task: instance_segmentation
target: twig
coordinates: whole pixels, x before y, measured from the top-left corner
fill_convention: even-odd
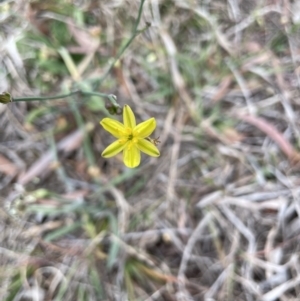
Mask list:
[[[197,227],[189,239],[185,248],[183,254],[178,273],[178,276],[179,282],[178,284],[180,292],[185,296],[190,296],[185,287],[185,272],[193,250],[194,246],[201,236],[204,229],[209,223],[212,217],[211,213],[207,213],[204,218],[200,221]]]

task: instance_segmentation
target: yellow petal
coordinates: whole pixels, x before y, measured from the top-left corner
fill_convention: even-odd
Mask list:
[[[139,139],[138,143],[136,145],[140,151],[141,151],[145,153],[150,156],[155,157],[161,156],[160,155],[160,153],[158,149],[155,145],[148,141],[144,139]]]
[[[139,149],[134,145],[130,146],[132,147],[126,147],[123,152],[123,160],[125,165],[130,168],[134,168],[138,166],[140,163],[141,156],[140,153]]]
[[[130,107],[127,105],[125,105],[123,111],[123,120],[125,127],[128,127],[133,129],[136,125],[136,122],[134,114]]]
[[[123,124],[116,120],[109,118],[104,118],[100,123],[106,131],[107,131],[115,137],[118,138],[122,137],[124,134],[125,128]]]
[[[112,157],[116,155],[120,152],[125,148],[127,144],[120,140],[117,140],[108,146],[102,153],[102,157],[107,158],[108,158]]]
[[[133,131],[134,135],[135,135],[139,138],[145,138],[151,135],[151,133],[155,130],[156,126],[156,122],[155,118],[151,118],[139,124],[135,127]]]

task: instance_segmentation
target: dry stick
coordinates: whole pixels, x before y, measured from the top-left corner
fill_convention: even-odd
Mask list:
[[[229,29],[228,29],[226,33],[226,37],[229,38],[233,35],[240,31],[242,31],[248,27],[253,23],[256,22],[257,18],[273,12],[281,13],[281,9],[279,5],[269,5],[271,6],[266,6],[259,10],[255,11],[255,13],[254,13],[248,17],[243,19],[239,24],[235,25]]]
[[[285,242],[279,243],[276,247],[275,245],[271,251],[274,250],[279,247],[285,247],[290,246],[288,245],[294,242],[299,240],[300,238],[300,234],[297,235],[289,239],[284,241]],[[257,251],[256,254],[258,256],[265,256],[266,252],[266,251],[264,248],[263,250]]]
[[[243,234],[246,239],[248,240],[249,244],[248,249],[248,253],[253,254],[254,254],[256,249],[255,246],[255,237],[253,234],[244,224],[227,206],[223,205],[219,206],[229,221],[239,230],[241,234]]]
[[[156,291],[150,296],[146,299],[145,300],[145,301],[149,301],[162,300],[162,293],[166,291],[166,286],[162,286],[161,288]]]
[[[247,288],[247,290],[251,292],[257,296],[257,299],[255,300],[261,300],[261,295],[259,291],[258,292],[258,287],[256,283],[250,280],[246,279],[243,277],[235,273],[234,273],[232,277],[233,279],[234,280],[242,285],[243,287]],[[248,296],[247,292],[245,292],[246,296]]]
[[[160,144],[161,148],[164,146],[168,138],[173,131],[173,122],[176,115],[176,108],[172,107],[171,107],[168,112],[167,116],[165,117],[163,131],[160,135],[160,139],[161,143]]]
[[[159,28],[159,34],[163,42],[169,57],[170,65],[170,71],[172,78],[173,83],[179,94],[181,98],[185,104],[189,112],[191,117],[195,120],[197,120],[197,115],[195,109],[195,104],[189,94],[185,88],[185,83],[183,78],[179,70],[178,65],[176,59],[177,49],[175,44],[169,33],[166,30],[161,23],[161,21],[158,4],[156,1],[152,3],[153,12],[155,21],[155,25]]]
[[[281,297],[287,291],[293,288],[294,288],[300,284],[300,274],[297,278],[293,279],[282,284],[278,286],[262,296],[262,301],[274,301]]]
[[[159,1],[157,0],[151,0],[151,4],[152,10],[151,12],[153,17],[154,23],[154,25],[158,26],[161,22],[161,18],[159,8]]]
[[[121,191],[114,187],[110,187],[109,190],[114,197],[116,201],[117,206],[119,210],[118,219],[118,229],[120,234],[122,234],[126,232],[128,222],[129,222],[130,207],[131,207],[128,203],[123,194]]]
[[[232,15],[231,19],[236,23],[237,23],[241,16],[241,12],[239,6],[239,1],[235,0],[228,0],[228,4],[229,8],[228,10],[231,11],[231,15]],[[234,42],[235,46],[238,46],[241,42],[241,32],[237,31],[236,32],[234,38]]]
[[[300,134],[298,128],[296,124],[296,116],[291,104],[290,99],[291,98],[289,90],[290,90],[286,83],[283,75],[281,71],[281,67],[279,59],[277,58],[271,53],[270,56],[272,59],[272,64],[273,66],[275,71],[276,79],[278,86],[278,92],[282,106],[283,106],[286,117],[292,126],[293,130],[299,139]]]
[[[290,93],[284,89],[285,85],[284,84],[284,79],[282,75],[282,79],[283,85],[279,85],[279,87],[282,91],[281,90],[282,100],[282,104],[284,108],[286,114],[292,125],[294,132],[297,134],[298,140],[300,136],[300,132],[297,125],[296,124],[295,119],[296,121],[296,116],[290,103]],[[293,44],[295,44],[295,37],[293,40],[289,33],[288,34],[289,28],[287,24],[284,25],[286,26],[284,26],[289,45],[291,56],[292,62],[295,69],[294,73],[295,73],[297,79],[298,89],[300,89],[300,78],[299,73],[297,70],[297,64],[298,66],[297,57],[297,47]],[[284,0],[285,4],[284,11],[285,15],[281,18],[286,19],[286,23],[288,23],[289,8],[289,4],[288,0]],[[290,90],[289,87],[288,90]],[[275,62],[276,64],[276,59]]]
[[[227,59],[226,62],[227,65],[233,74],[236,79],[237,82],[240,87],[247,104],[248,109],[250,114],[254,114],[256,110],[251,99],[251,95],[247,87],[247,85],[244,79],[240,73],[237,69],[229,59]]]
[[[189,294],[187,291],[185,287],[185,272],[187,268],[188,262],[190,260],[194,246],[201,236],[202,232],[207,225],[208,227],[208,225],[212,218],[212,214],[208,212],[205,216],[198,224],[198,225],[189,239],[184,250],[179,268],[178,273],[178,281],[179,279],[178,287],[182,295],[183,299],[184,298],[183,296],[189,296]]]
[[[176,124],[177,133],[174,137],[174,144],[172,148],[171,157],[170,167],[169,172],[169,178],[167,190],[167,201],[168,205],[167,208],[169,208],[168,215],[172,218],[173,207],[172,204],[174,204],[175,196],[175,187],[174,189],[176,179],[177,177],[177,162],[179,155],[180,148],[181,142],[181,134],[183,126],[184,112],[181,110],[178,117]]]
[[[245,254],[245,258],[254,265],[260,267],[260,268],[265,270],[270,273],[269,275],[276,273],[281,273],[287,271],[287,270],[291,265],[290,261],[282,265],[276,264],[269,261],[267,261],[263,260],[251,255]],[[270,276],[266,277],[267,278]]]
[[[173,83],[185,105],[190,115],[196,122],[197,118],[198,120],[195,108],[195,104],[188,93],[185,88],[185,84],[184,80],[179,71],[176,59],[176,55],[177,51],[176,46],[169,34],[162,28],[160,28],[160,35],[163,41],[169,57],[170,61],[170,66],[172,77]],[[178,134],[174,137],[175,141],[174,146],[172,149],[170,170],[169,171],[169,180],[167,190],[167,196],[168,204],[170,204],[175,195],[174,187],[177,176],[177,160],[178,160],[181,141],[181,133],[183,125],[184,115],[182,110],[180,110],[179,115],[176,126],[178,129]],[[172,206],[168,206],[170,209]]]
[[[191,10],[201,18],[203,19],[210,25],[213,32],[219,44],[225,51],[231,55],[234,55],[234,50],[232,46],[225,35],[220,31],[217,23],[214,17],[205,10],[203,9],[199,6],[195,5],[191,5],[192,2],[190,1],[176,0],[176,5],[182,8]]]
[[[179,70],[176,59],[177,50],[174,42],[168,32],[162,28],[161,27],[159,33],[163,42],[169,57],[170,63],[170,72],[172,76],[172,79],[174,86],[177,90],[181,98],[185,104],[188,111],[193,119],[196,120],[198,119],[196,112],[195,105],[195,103],[190,96],[186,90],[185,86],[185,82]]]
[[[213,285],[210,286],[209,290],[205,293],[204,298],[206,300],[210,300],[210,298],[213,298],[215,294],[219,291],[221,287],[228,277],[228,276],[232,271],[234,269],[234,265],[235,264],[231,263],[226,268],[218,277],[215,281]]]
[[[130,245],[125,242],[120,238],[117,236],[113,234],[111,234],[109,238],[112,244],[114,242],[118,243],[119,247],[125,251],[127,255],[132,257],[135,258],[142,263],[146,264],[149,267],[153,269],[157,269],[157,267],[155,263],[146,252],[140,249],[138,250],[136,250],[136,248]],[[175,277],[173,277],[174,279],[175,281]]]
[[[293,188],[294,184],[290,181],[288,177],[287,177],[276,168],[275,171],[275,175],[279,182],[281,182],[284,186],[288,187],[288,188],[294,204],[296,212],[297,212],[298,216],[300,216],[300,204],[298,200],[299,191],[294,189]],[[279,223],[282,224],[283,224],[284,215],[280,215],[279,218]]]
[[[253,255],[256,249],[255,241],[255,237],[253,234],[244,224],[226,205],[221,205],[220,207],[222,211],[230,222],[241,232],[248,241],[248,247],[247,252]],[[245,270],[244,274],[246,279],[248,280],[252,279],[252,267],[249,263],[245,263]]]
[[[136,245],[142,245],[141,241],[147,243],[156,242],[160,239],[165,235],[176,236],[176,235],[185,236],[189,236],[192,234],[193,230],[192,228],[162,228],[160,229],[154,229],[137,232],[130,232],[124,233],[121,237],[125,242]]]
[[[296,47],[295,42],[295,41],[290,40],[292,39],[288,33],[288,30],[285,25],[286,36],[287,34],[289,44],[292,61],[294,66],[295,70],[294,72],[297,78],[298,88],[299,90],[300,86],[300,81],[298,61],[298,47]],[[298,39],[298,36],[297,37]]]

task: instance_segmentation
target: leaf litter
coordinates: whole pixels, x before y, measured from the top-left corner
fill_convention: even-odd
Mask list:
[[[0,278],[0,300],[60,300],[116,300],[126,299],[135,300],[297,300],[299,296],[299,214],[299,87],[296,44],[299,29],[297,4],[288,2],[261,2],[215,1],[198,4],[185,1],[146,1],[142,13],[140,29],[149,21],[154,24],[135,39],[101,87],[99,91],[115,94],[122,105],[129,103],[136,113],[139,122],[153,116],[157,119],[157,133],[161,142],[159,159],[142,158],[141,167],[130,172],[123,166],[121,158],[106,160],[99,156],[111,138],[96,124],[108,114],[100,108],[97,112],[90,110],[87,99],[73,99],[81,116],[81,125],[70,102],[60,102],[59,110],[47,112],[34,121],[34,133],[25,128],[26,117],[39,103],[20,103],[0,111],[0,186],[1,190],[0,265],[4,272]],[[34,4],[25,1],[26,13],[17,2],[0,3],[1,8],[16,16],[14,20],[3,18],[0,22],[10,30],[10,38],[4,35],[1,56],[7,74],[3,75],[12,95],[52,95],[75,84],[67,71],[72,71],[86,87],[101,74],[131,32],[132,25],[138,14],[139,2],[117,1],[110,3],[63,3],[58,0],[50,4],[38,1]],[[61,132],[50,131],[61,118],[67,121]],[[94,124],[94,131],[85,131],[89,123]],[[156,98],[146,98],[155,92]]]

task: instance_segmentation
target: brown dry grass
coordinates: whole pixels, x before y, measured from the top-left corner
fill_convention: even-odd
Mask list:
[[[299,240],[300,236],[299,123],[300,110],[299,47],[300,1],[227,1],[147,0],[144,4],[140,28],[150,21],[151,27],[136,38],[101,86],[91,85],[107,71],[110,60],[129,36],[138,13],[139,1],[57,1],[51,4],[40,1],[7,1],[0,4],[1,48],[1,90],[10,92],[14,97],[30,95],[52,95],[69,89],[76,84],[89,89],[117,95],[120,105],[130,104],[140,121],[152,116],[156,118],[161,156],[157,159],[143,157],[141,166],[134,170],[125,169],[120,156],[105,160],[99,155],[111,138],[97,124],[107,113],[98,100],[76,97],[69,100],[12,104],[0,107],[0,186],[1,190],[0,229],[0,300],[192,300],[283,301],[300,300]],[[73,60],[73,65],[64,56],[66,52]]]

